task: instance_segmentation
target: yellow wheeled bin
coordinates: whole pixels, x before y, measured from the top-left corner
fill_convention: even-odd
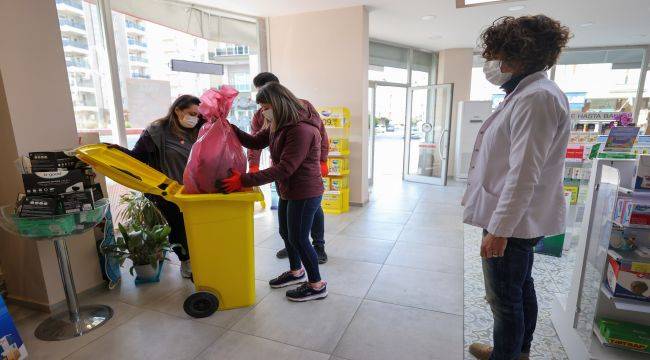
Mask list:
[[[227,194],[182,194],[182,185],[156,170],[115,148],[111,148],[104,144],[82,146],[76,149],[77,157],[92,166],[98,172],[129,188],[145,193],[158,195],[178,205],[183,214],[193,272],[193,280],[197,291],[185,300],[184,309],[191,317],[206,317],[211,315],[218,309],[223,310],[253,305],[255,301],[254,228],[253,220],[254,202],[264,200],[259,188],[252,191]]]

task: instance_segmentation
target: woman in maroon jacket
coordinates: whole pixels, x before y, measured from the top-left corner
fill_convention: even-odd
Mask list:
[[[269,146],[273,165],[269,168],[255,173],[241,174],[235,171],[231,177],[220,181],[219,187],[226,192],[233,192],[245,187],[258,186],[276,181],[281,200],[278,210],[280,229],[286,229],[285,245],[290,262],[290,270],[282,274],[269,282],[271,287],[278,288],[303,283],[300,287],[286,292],[289,301],[304,301],[321,299],[327,296],[326,282],[321,280],[316,252],[308,239],[315,213],[320,207],[323,191],[320,162],[321,154],[321,141],[320,128],[322,121],[313,108],[305,107],[288,89],[275,81],[264,86],[259,90],[256,100],[264,110],[263,115],[271,124],[253,136],[232,126],[242,144],[249,149],[262,149]]]

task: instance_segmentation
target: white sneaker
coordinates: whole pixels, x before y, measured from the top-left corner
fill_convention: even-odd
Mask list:
[[[191,267],[190,260],[185,260],[187,261],[181,261],[181,264],[180,271],[183,278],[191,278],[192,276],[192,272]]]

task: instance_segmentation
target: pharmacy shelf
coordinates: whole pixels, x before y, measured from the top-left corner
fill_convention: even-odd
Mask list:
[[[629,189],[619,186],[618,188],[618,192],[624,194],[630,195],[634,193],[634,190]]]
[[[348,170],[344,170],[340,172],[330,172],[328,173],[328,177],[331,176],[340,176],[349,175],[350,173],[350,171]]]
[[[348,150],[344,150],[346,151],[332,151],[328,153],[328,156],[331,157],[339,157],[348,156],[350,155],[350,151]]]
[[[614,296],[608,286],[604,284],[601,284],[601,291],[608,299],[612,301],[617,310],[636,312],[650,314],[650,303],[637,300],[618,297]]]
[[[342,191],[340,190],[328,190],[323,192],[325,193],[323,194],[330,195],[341,195],[342,193]]]

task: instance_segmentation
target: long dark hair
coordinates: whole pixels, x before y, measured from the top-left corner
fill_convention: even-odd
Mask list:
[[[195,141],[198,135],[199,126],[203,119],[199,114],[199,124],[191,129],[183,128],[180,124],[180,120],[176,114],[176,109],[182,111],[194,105],[200,105],[200,99],[192,95],[181,95],[172,103],[167,113],[164,117],[154,121],[153,124],[168,127],[172,133],[183,140],[187,134],[190,138],[189,140]]]
[[[289,89],[277,82],[270,82],[260,88],[255,100],[259,104],[270,104],[273,112],[273,120],[271,123],[271,131],[275,132],[279,129],[285,126],[295,124],[300,121],[300,113],[304,108],[302,104]]]

